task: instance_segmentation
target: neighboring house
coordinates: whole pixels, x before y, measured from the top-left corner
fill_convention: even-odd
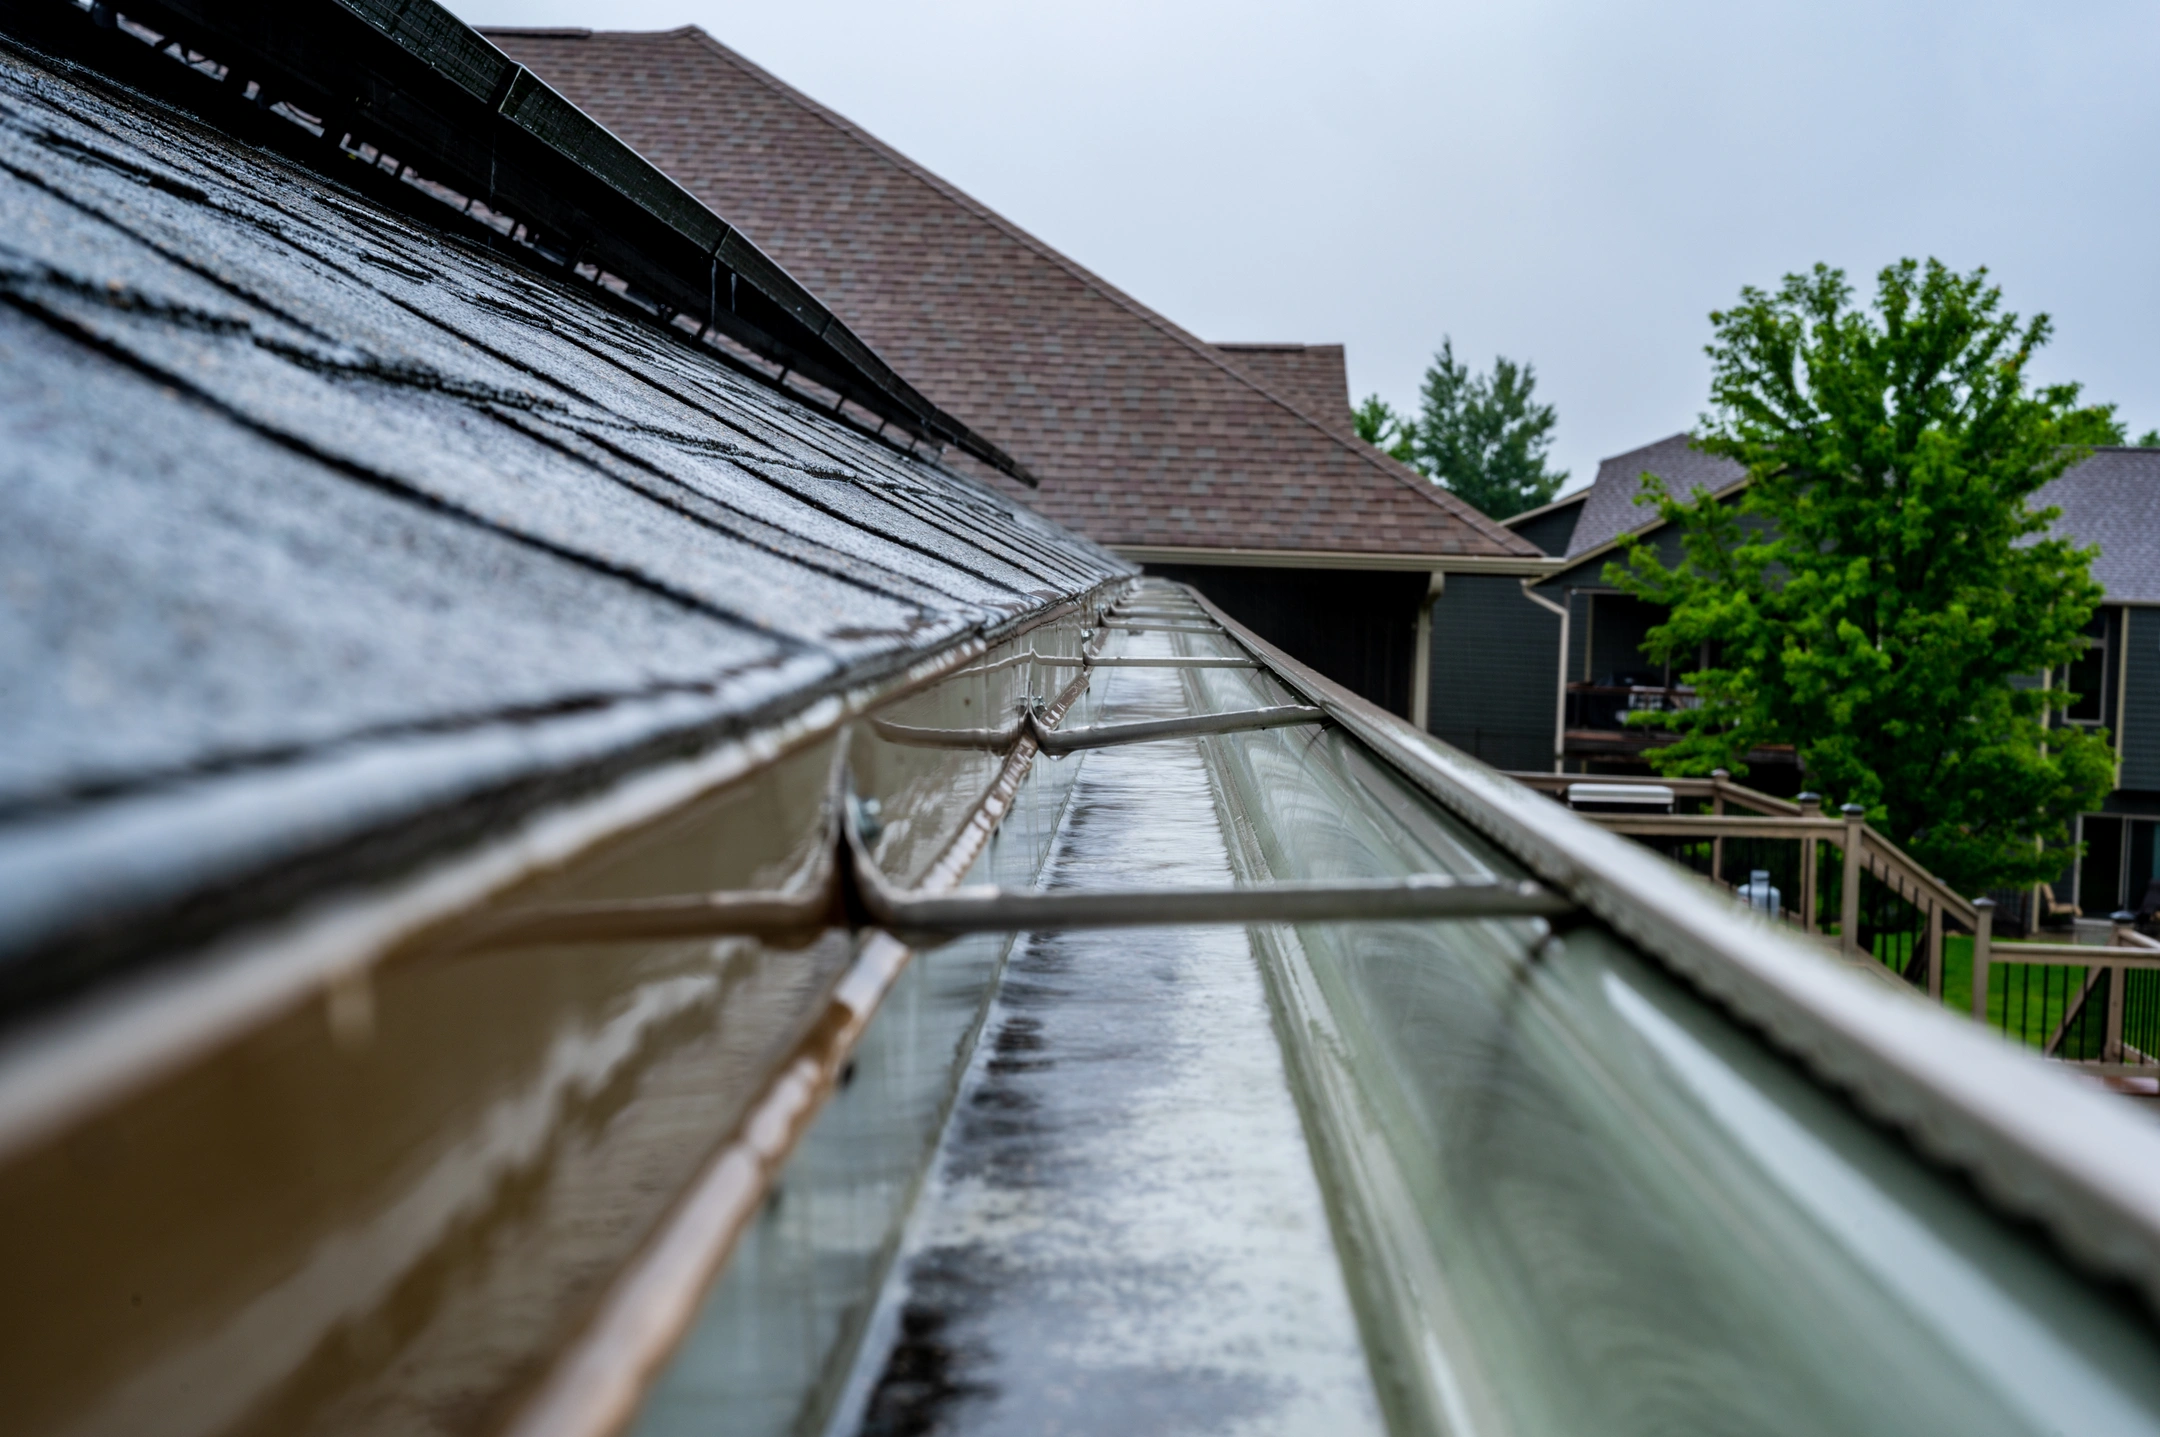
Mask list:
[[[1191,582],[1291,653],[1399,713],[1421,715],[1420,623],[1429,596],[1459,573],[1525,575],[1545,563],[1535,546],[1353,435],[1340,346],[1208,345],[845,120],[693,28],[653,33],[497,29],[491,39],[731,221],[806,284],[937,404],[975,425],[1042,481],[1026,495],[983,466],[973,470],[1151,571]]]
[[[1679,533],[1636,502],[1645,472],[1658,474],[1676,491],[1719,494],[1736,501],[1746,482],[1741,465],[1694,450],[1684,434],[1603,461],[1591,488],[1508,522],[1560,558],[1553,572],[1519,584],[1451,575],[1434,611],[1432,726],[1434,733],[1500,767],[1578,772],[1648,772],[1643,753],[1659,741],[1654,732],[1627,724],[1629,712],[1675,707],[1689,700],[1678,673],[1644,654],[1642,644],[1664,612],[1609,584],[1603,572],[1640,535],[1670,564],[1679,558]],[[2062,510],[2056,532],[2099,551],[2092,570],[2107,595],[2091,624],[2088,652],[2063,683],[2082,697],[2061,722],[2107,728],[2118,754],[2117,788],[2078,825],[2089,852],[2055,887],[2057,901],[2093,916],[2138,904],[2160,871],[2160,491],[2160,449],[2105,448],[2040,491],[2033,503]],[[1751,753],[1749,784],[1774,792],[1797,793],[1805,781],[1789,748]]]
[[[1655,612],[1604,581],[1601,572],[1623,538],[1653,516],[1635,503],[1646,470],[1690,491],[1727,489],[1742,477],[1739,466],[1698,453],[1678,435],[1602,462],[1595,482],[1587,489],[1509,519],[1508,527],[1550,556],[1540,573],[1524,578],[1451,573],[1434,605],[1429,729],[1437,736],[1503,769],[1583,769],[1592,761],[1626,760],[1634,768],[1651,739],[1641,731],[1620,728],[1611,691],[1631,685],[1663,689],[1666,675],[1646,663],[1638,650]]]
[[[1528,589],[1533,600],[1555,607],[1559,628],[1550,642],[1553,661],[1540,688],[1544,702],[1546,750],[1541,769],[1558,758],[1564,768],[1579,771],[1617,766],[1640,772],[1643,752],[1657,741],[1650,731],[1627,724],[1627,713],[1685,702],[1677,673],[1643,654],[1648,631],[1664,619],[1664,610],[1628,594],[1606,579],[1605,570],[1637,535],[1648,533],[1662,561],[1675,564],[1680,558],[1679,532],[1659,522],[1654,509],[1642,501],[1645,473],[1659,475],[1673,493],[1737,496],[1746,481],[1743,465],[1693,449],[1687,434],[1677,435],[1603,461],[1560,554],[1564,564]],[[1790,751],[1751,754],[1751,784],[1776,792],[1797,792],[1800,784]],[[1562,635],[1568,651],[1564,668],[1557,660]]]
[[[2066,723],[2103,727],[2112,735],[2117,756],[2117,785],[2098,810],[2080,817],[2079,835],[2089,848],[2073,872],[2055,886],[2058,900],[2073,903],[2087,916],[2104,916],[2124,907],[2136,908],[2160,872],[2160,629],[2160,448],[2109,448],[2100,451],[2041,490],[2034,504],[2062,511],[2055,532],[2100,550],[2091,570],[2107,594],[2088,631],[2088,650],[2062,683],[2081,697],[2063,718]]]

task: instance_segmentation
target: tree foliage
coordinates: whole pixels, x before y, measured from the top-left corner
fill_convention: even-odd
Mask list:
[[[1358,437],[1400,461],[1409,464],[1414,463],[1414,424],[1400,415],[1377,394],[1371,394],[1353,410],[1353,423]]]
[[[1554,408],[1534,402],[1535,368],[1497,357],[1491,374],[1474,375],[1454,359],[1451,339],[1447,339],[1423,378],[1419,415],[1402,416],[1376,394],[1368,396],[1353,412],[1358,437],[1450,488],[1488,516],[1501,519],[1548,502],[1568,476],[1544,467],[1555,422]]]
[[[1699,495],[1684,503],[1653,481],[1646,499],[1680,529],[1683,558],[1669,568],[1641,540],[1607,578],[1671,611],[1649,640],[1659,659],[1688,667],[1701,707],[1663,718],[1681,737],[1653,758],[1664,772],[1746,771],[1746,752],[1766,743],[1795,745],[1811,784],[1835,802],[1853,802],[1945,880],[1965,892],[2050,879],[2063,869],[2072,818],[2113,786],[2112,752],[2104,735],[2047,723],[2073,696],[2018,680],[2067,670],[2102,591],[2089,575],[2091,553],[2044,534],[2057,511],[2029,509],[2027,499],[2097,444],[2122,440],[2111,406],[2082,406],[2076,384],[2029,386],[2027,367],[2052,330],[2045,314],[2021,323],[1981,269],[1967,275],[1906,260],[1882,271],[1871,313],[1855,306],[1843,272],[1820,265],[1769,293],[1747,287],[1736,307],[1714,315],[1712,404],[1698,446],[1744,463],[1751,483],[1736,508]]]
[[[1446,340],[1423,378],[1418,419],[1409,428],[1411,463],[1488,515],[1499,520],[1550,501],[1568,476],[1545,467],[1556,419],[1554,408],[1534,401],[1535,367],[1497,356],[1490,374],[1473,374],[1453,357],[1451,338]]]

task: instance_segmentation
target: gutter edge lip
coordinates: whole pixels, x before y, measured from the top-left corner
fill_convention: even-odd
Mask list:
[[[2149,1305],[2160,1309],[2160,1192],[2138,1184],[2136,1174],[2160,1169],[2160,1131],[2106,1096],[1957,1015],[1886,995],[1877,984],[1776,928],[1725,910],[1646,849],[1598,828],[1326,679],[1239,625],[1202,596],[1201,605],[1287,685],[1324,709],[1379,759],[1734,1016],[1872,1117],[1907,1134],[1925,1156],[1970,1175],[1986,1201],[2009,1216],[2037,1221],[2073,1263],[2138,1286]]]
[[[212,1052],[304,1005],[362,984],[396,945],[550,866],[765,766],[897,697],[938,680],[1009,638],[1076,609],[1129,576],[1116,575],[1025,615],[978,628],[898,670],[832,692],[812,693],[793,711],[685,757],[637,768],[591,796],[542,809],[492,839],[384,884],[330,892],[285,917],[244,926],[175,962],[118,977],[19,1022],[0,1036],[0,1163],[4,1163]]]

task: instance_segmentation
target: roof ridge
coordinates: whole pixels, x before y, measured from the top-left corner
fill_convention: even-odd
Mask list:
[[[1682,430],[1654,441],[1615,454],[1602,457],[1599,461],[1600,466],[1626,459],[1630,456],[1671,444],[1674,440],[1686,440],[1692,448],[1694,437],[1692,431]]]
[[[1450,490],[1350,435],[1335,430],[1267,388],[1229,362],[1213,345],[1179,326],[880,139],[692,24],[665,31],[594,31],[586,38],[671,39],[687,36],[847,136],[857,140],[897,168],[994,227],[1122,309],[1180,343],[1225,374],[1314,429],[1381,474],[1506,548],[1535,548]]]

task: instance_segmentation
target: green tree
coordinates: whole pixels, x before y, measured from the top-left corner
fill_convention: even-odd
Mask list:
[[[1371,394],[1353,412],[1353,422],[1357,436],[1401,462],[1410,463],[1414,462],[1413,425],[1399,414],[1377,394]]]
[[[1961,892],[2051,879],[2063,869],[2072,818],[2112,787],[2112,753],[2104,735],[2047,723],[2072,695],[2017,680],[2067,670],[2101,592],[2088,573],[2092,552],[2044,535],[2057,511],[2028,508],[2032,494],[2099,443],[2121,441],[2112,406],[2081,406],[2078,385],[2028,386],[2027,365],[2052,332],[2045,314],[2021,324],[1981,269],[1967,275],[1907,260],[1883,270],[1871,314],[1855,306],[1843,272],[1823,266],[1787,278],[1775,294],[1744,288],[1738,306],[1714,315],[1712,404],[1698,446],[1744,463],[1752,481],[1736,508],[1699,495],[1684,503],[1654,483],[1647,499],[1680,528],[1684,557],[1668,569],[1641,540],[1607,578],[1671,611],[1649,640],[1660,659],[1689,666],[1701,707],[1668,718],[1681,739],[1653,756],[1664,772],[1745,771],[1745,753],[1763,744],[1794,744],[1811,783],[1836,802],[1852,802]]]
[[[2152,429],[2140,436],[2136,441],[2137,447],[2160,447],[2160,429]]]
[[[1566,473],[1547,470],[1546,462],[1556,418],[1553,407],[1534,402],[1535,367],[1498,356],[1490,373],[1474,375],[1453,357],[1451,339],[1447,339],[1424,376],[1419,417],[1411,429],[1412,464],[1491,517],[1502,519],[1548,502],[1567,479]]]

